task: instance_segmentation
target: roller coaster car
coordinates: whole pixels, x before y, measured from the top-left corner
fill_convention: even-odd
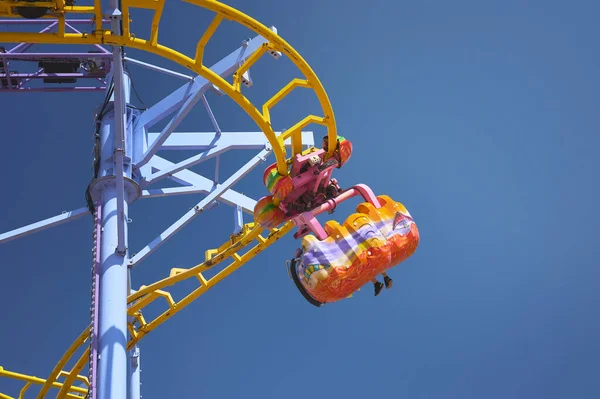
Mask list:
[[[272,228],[289,219],[300,228],[293,237],[302,238],[302,248],[290,262],[290,275],[299,290],[310,303],[316,306],[346,298],[379,274],[407,259],[416,250],[419,240],[419,234],[415,223],[405,207],[387,196],[376,197],[368,186],[359,184],[343,192],[331,175],[333,168],[342,166],[349,158],[352,150],[350,142],[339,136],[333,156],[327,157],[328,142],[324,139],[322,149],[296,155],[291,164],[289,175],[285,176],[280,175],[275,164],[266,169],[263,178],[264,183],[272,195],[261,198],[254,209],[255,220],[264,228]],[[357,212],[348,217],[342,226],[334,221],[327,222],[324,229],[315,216],[328,211],[333,212],[338,204],[356,195],[360,195],[366,200],[357,207]]]
[[[339,195],[341,190],[336,180],[330,177],[334,168],[339,168],[348,161],[351,155],[352,147],[351,142],[338,135],[335,149],[331,157],[327,156],[328,144],[326,137],[323,141],[323,148],[318,150],[313,148],[308,154],[298,154],[291,160],[289,174],[285,177],[278,173],[276,164],[270,165],[264,172],[263,181],[271,195],[261,198],[257,203],[254,210],[254,218],[263,228],[273,228],[284,222],[314,209]]]
[[[316,306],[348,298],[361,287],[386,270],[397,265],[411,256],[415,251],[419,243],[419,233],[416,225],[410,214],[402,204],[394,201],[389,196],[367,197],[363,196],[368,201],[358,205],[357,212],[349,216],[342,225],[334,221],[327,221],[324,230],[327,237],[321,238],[314,235],[306,235],[302,240],[302,248],[298,249],[290,264],[290,275],[299,290],[308,302]]]

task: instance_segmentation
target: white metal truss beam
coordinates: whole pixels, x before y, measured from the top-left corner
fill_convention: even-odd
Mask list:
[[[194,194],[199,193],[209,193],[214,189],[215,185],[213,181],[189,170],[184,170],[171,175],[170,179],[187,187],[158,189],[147,190],[143,192],[142,197],[154,197],[172,195]],[[232,206],[240,205],[247,214],[253,215],[255,205],[256,201],[231,189],[227,189],[220,197],[220,201]],[[154,169],[161,170],[173,167],[175,164],[165,159],[155,155],[150,161]]]
[[[215,145],[229,146],[229,149],[258,149],[265,148],[269,143],[263,132],[222,132],[217,139],[215,132],[178,132],[172,134],[162,143],[161,150],[196,150],[203,151],[215,147]],[[306,149],[315,145],[315,142],[312,131],[302,131],[302,138],[303,148]],[[158,139],[160,133],[149,132],[148,135],[148,143],[151,147]],[[291,138],[285,141],[286,147],[291,147]],[[276,132],[277,136],[282,132]]]
[[[212,191],[201,201],[195,206],[139,252],[129,261],[129,266],[133,267],[144,259],[157,249],[161,245],[175,234],[213,203],[218,199],[237,182],[241,179],[255,167],[266,159],[271,150],[265,149],[255,156],[222,184],[216,185]]]
[[[201,153],[188,158],[168,168],[166,168],[154,173],[149,176],[145,177],[147,184],[151,184],[157,181],[198,164],[221,154],[230,149],[228,146],[223,146],[219,145],[206,151],[201,152]]]
[[[26,226],[1,234],[0,235],[0,243],[4,243],[23,236],[37,232],[77,219],[90,213],[88,207],[83,207],[73,211],[65,212],[61,214]]]
[[[150,144],[140,160],[136,161],[137,166],[140,167],[146,164],[155,153],[158,152],[161,146],[167,139],[177,128],[196,104],[199,102],[203,95],[202,91],[198,91],[187,99],[181,107],[154,141]]]

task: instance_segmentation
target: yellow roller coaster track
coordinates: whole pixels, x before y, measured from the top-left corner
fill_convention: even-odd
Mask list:
[[[66,6],[64,0],[30,3],[32,2],[0,1],[0,17],[18,17],[14,7],[46,7],[51,11],[44,17],[58,19],[58,28],[56,33],[0,32],[0,43],[74,44],[86,45],[97,44],[124,46],[149,52],[164,57],[193,71],[213,84],[235,101],[254,121],[264,133],[273,149],[279,174],[288,175],[288,158],[284,143],[288,138],[293,142],[290,157],[302,151],[301,130],[313,123],[325,125],[330,142],[336,141],[337,133],[333,110],[323,86],[311,68],[295,49],[273,31],[252,18],[222,3],[211,0],[184,0],[216,13],[213,19],[199,40],[194,56],[187,56],[158,43],[158,29],[165,0],[122,0],[123,26],[123,36],[116,35],[103,28],[100,0],[94,0],[94,6]],[[129,350],[145,336],[287,233],[293,228],[293,223],[289,222],[277,229],[272,229],[267,237],[262,236],[263,229],[256,223],[246,224],[241,232],[217,249],[207,251],[205,261],[189,269],[172,269],[169,277],[142,288],[128,297],[129,313],[133,320],[128,326],[131,338],[127,345]],[[233,75],[233,82],[229,83],[203,64],[204,49],[223,19],[236,22],[248,28],[268,41],[246,60]],[[79,374],[86,364],[89,354],[89,346],[82,351],[89,338],[89,326],[79,336],[69,348],[46,379],[10,372],[0,367],[0,377],[8,377],[26,382],[17,398],[23,398],[27,390],[33,385],[42,385],[37,398],[45,398],[51,388],[58,389],[57,398],[83,398],[87,392],[87,388],[72,386],[76,381],[89,386],[88,378]],[[293,79],[262,105],[259,110],[241,91],[241,77],[267,50],[286,54],[305,77]],[[277,137],[272,127],[270,112],[273,107],[296,88],[308,88],[314,91],[322,108],[323,116],[309,115]],[[136,8],[149,9],[155,11],[148,39],[142,39],[130,31],[130,11]],[[92,14],[96,29],[91,33],[66,33],[65,15],[73,13],[80,14]],[[198,279],[200,284],[181,300],[175,301],[169,292],[162,289],[188,279]],[[160,297],[166,301],[167,309],[161,314],[147,321],[141,311]],[[232,260],[209,279],[203,274],[228,259]],[[78,352],[82,352],[69,372],[63,370]],[[256,243],[242,255],[240,251],[252,243]],[[0,393],[0,399],[15,399],[10,396]],[[331,156],[335,146],[329,146]]]
[[[133,348],[141,339],[242,266],[282,237],[294,227],[291,221],[276,229],[272,229],[266,237],[261,236],[263,229],[258,224],[247,223],[239,234],[230,236],[230,240],[217,249],[206,251],[206,261],[188,269],[171,269],[170,276],[148,286],[142,286],[139,290],[128,297],[128,315],[135,320],[128,325],[131,338],[128,343],[128,350]],[[22,398],[26,390],[33,384],[43,385],[36,398],[45,398],[51,388],[60,389],[56,398],[81,398],[77,394],[86,393],[88,389],[71,386],[76,380],[88,384],[87,378],[79,375],[86,364],[89,356],[89,345],[85,350],[81,351],[89,338],[89,325],[71,345],[46,379],[42,379],[12,372],[0,368],[0,376],[27,381],[18,398]],[[198,279],[200,285],[179,301],[175,301],[169,292],[162,289],[188,279]],[[148,321],[143,314],[142,310],[159,298],[163,298],[168,308],[160,314]],[[232,260],[210,278],[205,277],[204,273],[214,268],[228,259]],[[70,371],[63,370],[79,351],[81,353]],[[242,254],[238,252],[254,242],[256,244]],[[0,399],[15,399],[7,395],[0,393]],[[66,378],[62,383],[57,380],[62,377]]]
[[[222,3],[212,0],[184,0],[187,2],[215,12],[215,17],[197,43],[196,52],[193,56],[188,56],[158,43],[159,25],[165,0],[122,0],[123,26],[123,36],[116,35],[103,28],[100,0],[95,0],[93,7],[65,6],[64,1],[27,3],[26,2],[0,1],[0,10],[4,9],[6,14],[9,6],[50,7],[54,16],[58,19],[58,32],[35,33],[27,32],[0,32],[0,42],[21,42],[45,44],[103,44],[129,47],[153,53],[188,68],[209,81],[220,89],[236,102],[253,120],[264,133],[273,148],[277,163],[278,172],[283,175],[288,174],[284,141],[291,137],[292,143],[292,155],[302,152],[301,132],[303,128],[313,123],[326,126],[329,142],[334,142],[337,136],[334,113],[327,95],[320,81],[312,69],[296,50],[272,30],[254,19],[237,10]],[[263,37],[267,42],[242,64],[233,76],[233,83],[228,82],[203,64],[204,49],[223,19],[237,22]],[[280,52],[287,55],[304,76],[304,79],[296,78],[287,83],[281,90],[263,104],[260,111],[241,91],[241,76],[249,68],[267,51]],[[316,94],[323,112],[323,116],[309,115],[277,137],[271,125],[270,109],[274,106],[292,91],[298,87],[312,89]],[[148,39],[142,39],[130,31],[130,11],[136,8],[155,10]],[[66,33],[65,15],[70,13],[94,13],[95,29],[92,33]],[[332,156],[334,149],[331,145],[329,151]]]

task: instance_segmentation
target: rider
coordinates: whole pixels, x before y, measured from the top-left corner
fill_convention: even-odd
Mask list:
[[[374,296],[378,296],[381,291],[383,288],[384,284],[378,281],[377,278],[374,278],[371,280],[374,285]],[[384,280],[386,289],[388,289],[392,287],[393,280],[384,272],[380,274],[384,277]]]
[[[339,137],[338,135],[338,140],[333,144],[334,148],[334,153],[332,157],[338,162],[337,168],[339,168],[342,166],[342,162],[341,155],[339,149]],[[328,135],[323,136],[322,144],[322,148],[325,152],[326,154],[329,150],[329,144]]]

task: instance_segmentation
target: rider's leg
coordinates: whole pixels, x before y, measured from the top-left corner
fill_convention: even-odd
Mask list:
[[[382,274],[382,275],[384,278],[385,285],[386,289],[388,289],[392,287],[393,281],[384,271]]]
[[[374,284],[374,294],[376,297],[380,293],[384,286],[384,284],[380,282],[375,278],[370,281]]]

